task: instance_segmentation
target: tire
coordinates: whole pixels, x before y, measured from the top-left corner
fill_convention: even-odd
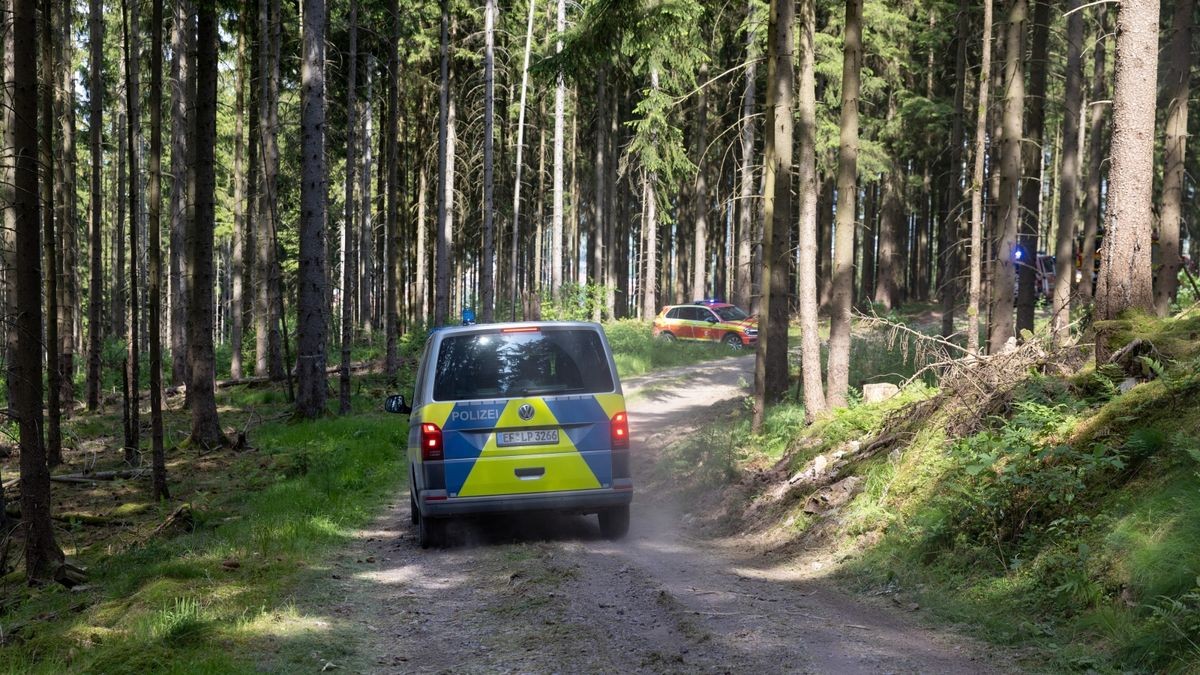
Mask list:
[[[630,511],[629,506],[621,506],[598,512],[599,523],[601,535],[608,540],[618,540],[624,537],[628,533],[630,522]]]
[[[415,525],[418,524],[419,514],[417,503],[410,487],[410,522]]]
[[[739,351],[743,349],[744,345],[740,337],[733,333],[729,333],[723,338],[722,343],[730,349],[732,350]]]
[[[445,524],[445,520],[423,517],[419,517],[417,522],[418,536],[418,543],[422,549],[437,548],[444,546]]]
[[[672,333],[667,331],[663,331],[659,336],[664,342],[676,342],[676,336]]]

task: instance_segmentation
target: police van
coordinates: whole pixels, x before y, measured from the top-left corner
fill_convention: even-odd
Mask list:
[[[618,540],[627,533],[632,490],[629,429],[623,394],[607,339],[598,324],[578,322],[531,322],[461,326],[435,330],[428,338],[419,364],[411,404],[401,394],[387,398],[386,410],[411,415],[407,453],[409,467],[411,512],[422,548],[442,543],[447,520],[456,516],[542,510],[597,514],[602,536]]]

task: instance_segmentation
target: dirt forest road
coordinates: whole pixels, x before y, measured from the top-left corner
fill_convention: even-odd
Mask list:
[[[602,672],[795,673],[971,673],[1004,671],[1014,666],[968,639],[922,627],[915,618],[850,596],[827,582],[750,552],[735,539],[706,539],[680,525],[687,507],[643,490],[635,498],[630,536],[616,543],[601,539],[594,517],[529,517],[515,522],[493,519],[455,524],[448,549],[420,550],[409,522],[407,495],[399,495],[373,526],[335,560],[320,609],[331,627],[359,637],[328,654],[312,653],[316,666],[365,672],[584,673]],[[723,408],[738,404],[752,378],[752,355],[626,381],[625,386],[636,452],[642,469],[657,461],[660,448]],[[311,603],[298,597],[301,609]]]

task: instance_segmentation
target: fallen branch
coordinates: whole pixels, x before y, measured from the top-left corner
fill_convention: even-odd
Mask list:
[[[104,471],[87,474],[75,474],[53,475],[50,477],[50,481],[66,483],[89,483],[103,481],[108,481],[122,479],[142,478],[150,475],[145,470],[117,470],[115,471]]]
[[[189,531],[193,528],[194,522],[190,506],[187,502],[179,506],[159,525],[151,532],[151,537],[156,537],[174,528],[180,528]]]

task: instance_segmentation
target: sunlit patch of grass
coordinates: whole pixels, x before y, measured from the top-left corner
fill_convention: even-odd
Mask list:
[[[745,350],[737,351],[718,343],[679,341],[670,342],[653,336],[650,323],[634,320],[620,320],[605,324],[604,329],[613,352],[619,375],[625,377],[643,374],[656,370],[749,353]]]
[[[230,672],[251,669],[266,638],[283,639],[282,654],[308,653],[306,643],[314,631],[266,634],[262,625],[280,608],[287,593],[303,580],[312,580],[311,565],[333,546],[350,540],[354,529],[369,519],[381,501],[403,487],[406,471],[403,460],[407,418],[379,412],[299,423],[277,420],[254,427],[251,437],[255,450],[237,455],[231,463],[212,463],[216,476],[199,473],[172,476],[176,488],[189,482],[203,486],[191,498],[195,529],[183,534],[142,538],[142,542],[110,556],[89,560],[90,586],[78,594],[54,587],[28,590],[29,599],[5,610],[0,626],[26,625],[15,644],[3,648],[0,672]],[[148,507],[135,500],[118,511],[130,515]],[[317,619],[300,618],[292,607],[293,622],[313,627]],[[321,649],[345,640],[331,639]],[[0,593],[9,598],[8,585]]]

